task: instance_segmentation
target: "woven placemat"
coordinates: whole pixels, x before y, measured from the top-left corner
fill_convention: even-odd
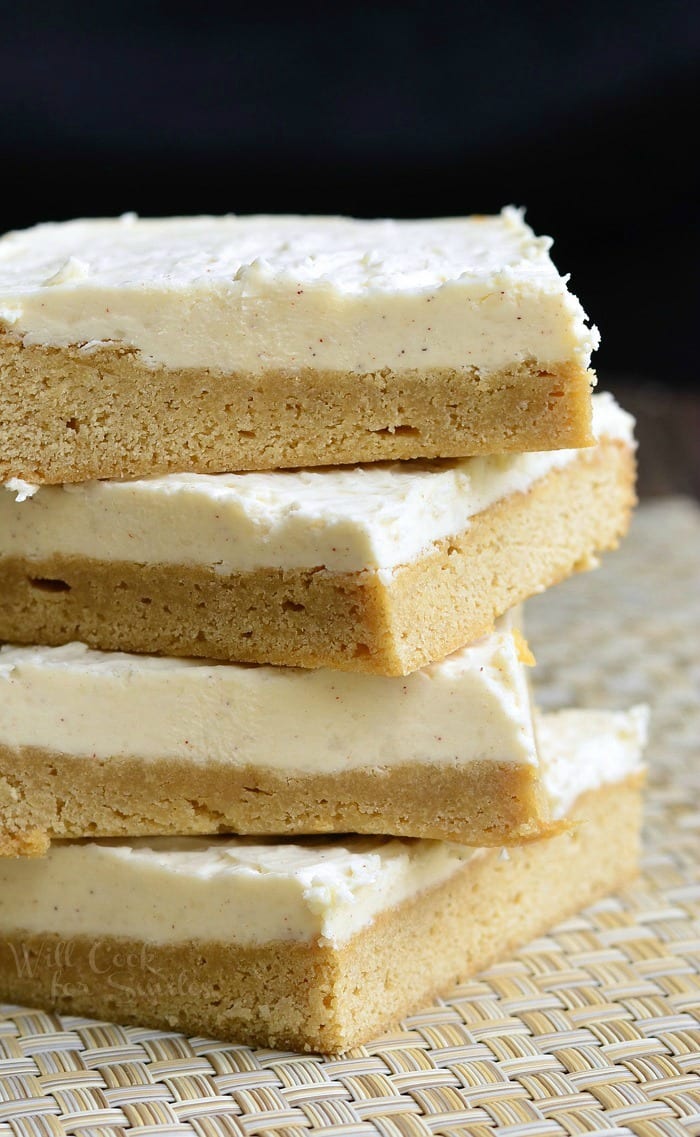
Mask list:
[[[654,709],[644,876],[623,893],[599,903],[404,1022],[402,1029],[333,1060],[275,1052],[13,1008],[0,1012],[0,1134],[20,1137],[170,1137],[238,1137],[270,1133],[286,1137],[429,1137],[488,1137],[556,1137],[561,1134],[687,1135],[700,1133],[700,714],[700,511],[687,501],[650,504],[639,511],[629,540],[597,573],[585,574],[530,603],[527,630],[538,659],[540,702],[619,707],[646,700]]]

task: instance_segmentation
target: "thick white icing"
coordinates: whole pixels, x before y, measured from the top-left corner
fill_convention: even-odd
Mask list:
[[[332,671],[231,664],[96,651],[77,643],[59,647],[23,647],[6,645],[0,648],[0,743],[11,748],[30,746],[86,758],[136,757],[145,761],[176,758],[195,765],[216,763],[221,769],[250,766],[299,774],[390,767],[407,763],[463,765],[480,759],[537,765],[529,695],[518,643],[506,616],[492,635],[408,676],[397,678]]]
[[[564,817],[577,798],[603,784],[619,781],[634,768],[634,755],[640,756],[647,740],[649,709],[643,705],[638,705],[625,712],[569,710],[535,715],[536,735],[543,762],[543,779],[552,802],[553,817]]]
[[[346,218],[273,216],[140,219],[130,214],[118,219],[72,221],[9,233],[0,242],[0,319],[29,344],[80,345],[87,354],[105,344],[137,349],[147,364],[249,373],[279,368],[294,371],[326,369],[364,373],[379,369],[478,368],[485,373],[531,359],[548,364],[575,360],[586,368],[599,337],[549,257],[550,238],[535,236],[518,211],[508,207],[498,216],[412,221],[359,221]]]

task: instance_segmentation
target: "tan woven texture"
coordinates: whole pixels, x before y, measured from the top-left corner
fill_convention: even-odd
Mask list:
[[[652,704],[651,778],[643,878],[623,893],[598,904],[404,1022],[403,1029],[339,1058],[318,1058],[225,1045],[216,1042],[7,1008],[0,1015],[0,1137],[132,1137],[242,1137],[272,1134],[282,1137],[459,1137],[557,1137],[561,1134],[699,1135],[700,1131],[700,707],[700,510],[678,501],[643,507],[626,544],[596,573],[582,575],[531,603],[527,628],[539,662],[540,699],[547,707],[565,704],[623,706],[642,699]]]

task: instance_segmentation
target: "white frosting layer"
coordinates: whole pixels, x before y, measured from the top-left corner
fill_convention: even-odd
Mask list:
[[[29,344],[82,345],[86,353],[103,344],[128,346],[141,352],[147,364],[211,369],[219,372],[327,369],[365,373],[379,369],[477,368],[489,372],[529,359],[551,364],[574,360],[586,367],[600,337],[549,258],[550,238],[536,238],[519,211],[509,208],[499,216],[417,221],[363,221],[330,217],[210,217],[143,220],[129,214],[119,219],[73,221],[9,233],[0,242],[0,318]]]
[[[459,766],[480,759],[537,765],[530,701],[518,641],[505,618],[491,636],[407,677],[397,678],[330,671],[214,663],[192,660],[98,652],[76,643],[59,647],[0,647],[0,744],[14,748],[30,745],[87,759],[133,756],[146,761],[176,757],[196,765],[217,763],[224,768],[248,766],[304,774],[423,763]]]
[[[123,936],[155,944],[200,940],[255,944],[278,940],[343,944],[382,912],[448,879],[480,851],[437,841],[347,837],[290,842],[226,837],[55,843],[44,859],[0,859],[0,931],[97,936]],[[545,762],[556,759],[562,806],[570,807],[581,790],[616,782],[640,768],[644,731],[643,712],[617,713],[579,711],[544,717],[541,728]],[[583,787],[576,768],[582,761],[590,767]]]
[[[118,561],[203,565],[223,574],[265,567],[300,568],[322,567],[335,572],[392,569],[428,551],[434,542],[465,532],[471,517],[510,494],[528,491],[538,480],[580,458],[579,449],[437,461],[413,461],[348,468],[210,475],[174,474],[128,482],[113,480],[72,485],[35,487],[15,479],[6,484],[11,493],[0,493],[0,556],[49,557],[57,553]],[[632,446],[633,419],[606,393],[593,397],[593,424],[596,437],[618,439]]]
[[[625,712],[620,712],[572,709],[535,716],[537,741],[542,759],[542,777],[552,801],[552,815],[556,818],[565,817],[574,802],[584,794],[603,785],[619,781],[634,770],[641,767],[641,755],[647,741],[649,714],[648,706],[638,705]]]

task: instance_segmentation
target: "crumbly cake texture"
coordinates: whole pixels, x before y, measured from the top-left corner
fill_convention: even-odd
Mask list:
[[[500,216],[401,222],[297,217],[122,219],[72,222],[8,234],[0,242],[0,477],[59,483],[173,471],[209,472],[572,447],[590,443],[590,361],[599,336],[549,258],[550,239],[535,237],[518,211],[506,208]]]
[[[135,352],[105,347],[84,358],[78,349],[27,347],[0,327],[0,480],[18,477],[32,482],[53,484],[184,471],[205,473],[344,464],[392,459],[429,458],[578,447],[592,444],[590,403],[593,374],[575,364],[545,365],[530,361],[484,375],[476,369],[379,370],[369,373],[271,371],[261,376],[233,374],[214,376],[192,369],[144,368]]]
[[[566,834],[513,849],[505,859],[497,849],[480,851],[445,881],[384,912],[343,944],[271,942],[253,947],[201,940],[161,945],[120,937],[107,928],[100,937],[57,935],[49,926],[41,933],[4,928],[0,936],[0,995],[9,1001],[159,1028],[172,1029],[250,1044],[335,1053],[363,1042],[418,1006],[547,929],[552,924],[628,881],[637,871],[641,814],[640,774],[587,793],[577,803],[572,816],[582,822]]]
[[[204,566],[115,562],[80,556],[0,557],[0,640],[54,645],[79,640],[94,648],[308,667],[327,667],[392,675],[407,674],[492,631],[495,619],[520,601],[593,564],[598,553],[615,547],[626,530],[634,501],[635,458],[631,445],[605,438],[533,484],[527,492],[510,494],[472,517],[466,531],[434,543],[430,552],[390,572],[330,572],[317,566],[306,569],[262,568],[244,572],[222,573]]]
[[[344,832],[399,835],[449,840],[469,845],[502,846],[530,841],[562,828],[550,818],[549,802],[535,766],[481,760],[465,765],[410,764],[317,774],[288,774],[258,767],[237,768],[220,762],[196,767],[184,760],[140,761],[136,758],[90,759],[25,747],[8,749],[0,744],[0,856],[42,856],[52,839],[229,833],[295,835]]]

